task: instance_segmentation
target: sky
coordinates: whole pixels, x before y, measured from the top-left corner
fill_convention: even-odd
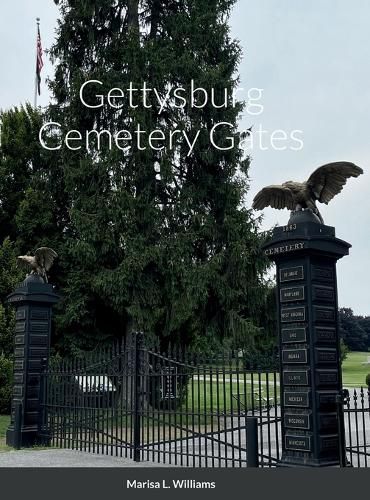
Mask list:
[[[249,204],[260,188],[270,184],[280,184],[287,180],[305,181],[316,168],[328,162],[344,160],[353,162],[362,167],[365,173],[357,179],[350,179],[342,192],[327,205],[319,205],[326,224],[336,227],[336,236],[353,244],[349,255],[338,262],[339,306],[352,308],[356,314],[370,314],[370,227],[370,63],[370,2],[366,0],[293,0],[238,0],[231,18],[231,35],[239,40],[244,55],[239,66],[241,97],[247,98],[249,89],[262,89],[260,102],[264,112],[252,116],[253,108],[245,111],[240,124],[241,129],[253,126],[253,131],[263,130],[263,149],[255,141],[251,156]],[[36,17],[40,17],[42,42],[45,49],[51,46],[55,30],[58,11],[52,0],[19,0],[15,2],[4,2],[0,23],[0,53],[2,72],[0,83],[0,108],[5,109],[34,99]],[[280,211],[266,208],[261,229],[286,224],[289,218],[288,210]],[[270,135],[279,130],[285,131],[289,140],[278,143],[279,150],[271,146]],[[53,69],[49,61],[44,56],[43,80],[52,75]],[[46,106],[49,98],[44,82],[38,105]],[[298,130],[304,146],[299,150],[292,150],[299,145],[289,137]]]

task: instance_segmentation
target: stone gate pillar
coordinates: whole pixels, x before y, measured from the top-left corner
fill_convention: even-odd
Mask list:
[[[14,376],[11,417],[11,422],[6,434],[6,441],[9,446],[33,446],[37,441],[38,428],[40,411],[40,385],[43,363],[49,359],[51,323],[51,308],[59,300],[59,296],[55,293],[51,284],[44,283],[41,277],[34,275],[29,275],[16,289],[13,293],[8,296],[8,303],[15,305],[16,315],[14,357]],[[22,409],[20,417],[20,430],[15,427],[15,408],[20,405]]]
[[[272,239],[263,247],[267,257],[276,263],[277,277],[279,341],[280,351],[280,377],[282,424],[282,457],[280,466],[338,466],[340,462],[340,421],[343,417],[342,410],[337,409],[336,398],[341,388],[340,348],[338,326],[338,311],[336,269],[336,261],[349,253],[350,244],[335,237],[335,228],[320,224],[313,212],[305,210],[293,213],[287,226],[274,228]]]

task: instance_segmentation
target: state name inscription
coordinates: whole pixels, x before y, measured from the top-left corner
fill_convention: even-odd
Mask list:
[[[287,411],[284,415],[284,423],[286,427],[303,429],[308,430],[310,429],[310,422],[309,415],[305,414],[299,414],[287,413]]]
[[[307,349],[283,349],[282,354],[282,361],[285,363],[307,363]]]
[[[283,269],[280,270],[280,281],[282,282],[286,282],[298,280],[302,280],[304,279],[304,275],[303,266],[294,266],[296,267],[291,267]]]
[[[302,327],[300,328],[283,328],[281,332],[282,342],[283,343],[304,342],[306,341],[306,328]]]
[[[283,383],[286,385],[308,385],[309,382],[308,377],[308,370],[292,371],[291,371],[285,370],[287,371],[283,371]]]
[[[311,441],[310,436],[304,436],[286,435],[285,438],[285,448],[287,449],[299,451],[311,451]]]
[[[284,288],[280,290],[280,298],[281,302],[287,302],[300,301],[305,299],[304,286],[296,286],[298,287],[294,287]]]
[[[290,308],[282,308],[281,311],[281,320],[283,323],[290,322],[305,321],[306,316],[305,312],[305,308],[303,305],[302,307]]]
[[[301,407],[305,407],[303,408],[309,407],[309,395],[307,391],[303,392],[294,391],[285,391],[284,394],[284,406]]]

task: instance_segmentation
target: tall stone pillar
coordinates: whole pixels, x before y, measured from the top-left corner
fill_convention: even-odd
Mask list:
[[[37,441],[40,412],[40,386],[43,364],[48,361],[50,345],[51,321],[51,308],[59,300],[59,296],[54,292],[52,285],[43,282],[41,277],[34,275],[29,275],[16,289],[13,293],[8,296],[8,302],[15,306],[16,312],[14,359],[14,378],[12,404],[11,421],[6,437],[6,441],[9,446],[33,446]],[[16,428],[15,409],[21,405],[20,422],[20,428]]]
[[[310,210],[293,213],[287,226],[274,228],[272,238],[264,247],[265,255],[276,263],[277,276],[279,341],[280,347],[280,371],[282,430],[282,466],[338,466],[340,462],[340,453],[339,442],[341,438],[340,427],[343,416],[342,410],[337,408],[336,399],[341,389],[340,348],[338,326],[338,312],[336,266],[337,260],[349,253],[350,244],[335,237],[335,229],[319,223],[317,218]]]

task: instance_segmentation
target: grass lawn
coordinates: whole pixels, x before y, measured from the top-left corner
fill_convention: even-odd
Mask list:
[[[350,352],[347,357],[342,366],[343,385],[347,387],[366,387],[365,379],[367,374],[370,373],[370,364],[367,363],[367,359],[370,355],[370,352]]]
[[[182,406],[182,411],[187,407],[192,409],[196,412],[205,413],[237,411],[239,402],[241,411],[253,408],[258,409],[266,407],[269,399],[271,405],[274,401],[274,389],[272,383],[266,384],[265,380],[261,382],[260,391],[258,384],[243,383],[229,382],[227,381],[216,384],[215,382],[201,380],[188,386],[188,397]],[[279,400],[279,388],[277,387],[277,392],[276,396]]]
[[[0,452],[5,451],[10,449],[5,443],[5,439],[6,431],[10,421],[10,416],[4,415],[0,415]]]

